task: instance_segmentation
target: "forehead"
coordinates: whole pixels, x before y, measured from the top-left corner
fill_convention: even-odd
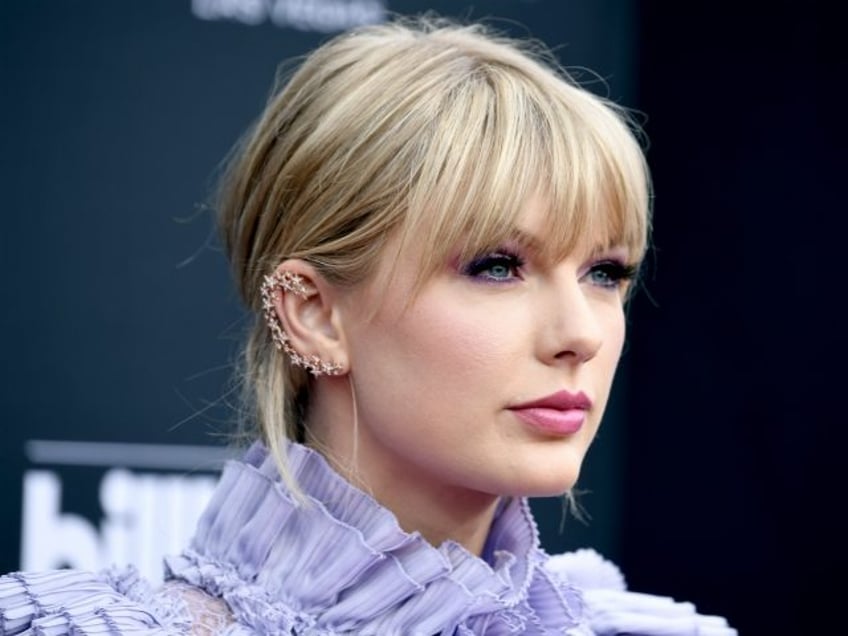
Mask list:
[[[385,287],[402,278],[416,291],[428,280],[445,269],[489,251],[511,247],[529,250],[535,258],[552,263],[561,261],[572,256],[584,257],[613,248],[624,249],[628,255],[632,253],[631,247],[617,229],[617,222],[603,211],[574,216],[565,214],[551,202],[550,197],[537,191],[529,195],[509,213],[485,219],[474,219],[454,233],[437,226],[437,219],[426,217],[414,226],[414,231],[402,228],[390,235],[383,246],[374,277],[375,287]],[[598,217],[588,222],[585,217]]]
[[[612,220],[600,218],[598,223],[583,224],[582,232],[576,228],[570,232],[563,233],[562,229],[558,227],[557,211],[546,197],[539,194],[533,194],[527,200],[515,217],[511,226],[506,231],[506,239],[516,243],[549,260],[554,261],[562,260],[572,255],[583,256],[613,248],[627,247],[623,238],[611,231]]]
[[[463,224],[454,216],[446,224],[437,214],[435,219],[425,217],[417,224],[414,232],[407,232],[401,240],[404,250],[414,246],[421,260],[422,277],[436,273],[448,260],[465,260],[506,245],[529,249],[536,258],[549,262],[558,262],[574,255],[583,256],[614,248],[623,248],[633,261],[641,260],[645,241],[639,212],[619,207],[602,195],[564,200],[537,188],[522,197],[510,193],[500,200],[494,198],[475,213],[467,211]]]

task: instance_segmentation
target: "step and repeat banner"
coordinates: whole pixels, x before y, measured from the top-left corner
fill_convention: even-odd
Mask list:
[[[487,19],[510,34],[540,38],[592,89],[630,106],[634,104],[635,27],[630,2],[501,0],[483,3],[370,0],[91,0],[77,2],[18,0],[0,5],[0,44],[2,71],[2,220],[0,242],[3,307],[0,330],[5,339],[0,387],[0,499],[5,513],[0,521],[0,571],[71,566],[91,569],[132,562],[153,579],[161,577],[161,557],[186,545],[225,460],[238,452],[232,443],[237,397],[230,382],[233,361],[250,318],[240,310],[217,239],[207,201],[218,165],[240,134],[259,113],[280,66],[348,27],[382,21],[392,14],[428,11],[465,19]],[[563,517],[561,500],[535,501],[545,544],[552,550],[592,545],[615,557],[618,547],[620,403],[626,392],[627,369],[622,369],[602,436],[590,454],[581,487],[592,492],[581,499],[594,521],[587,526]]]

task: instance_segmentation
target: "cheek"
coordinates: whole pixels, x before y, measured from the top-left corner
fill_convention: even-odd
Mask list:
[[[410,364],[421,369],[421,373],[440,383],[462,383],[466,390],[485,376],[508,365],[520,347],[520,332],[516,323],[520,322],[516,317],[504,312],[503,307],[491,308],[485,303],[472,303],[467,300],[450,298],[443,300],[433,300],[412,309],[402,322],[396,326],[401,346],[411,358]]]
[[[595,360],[589,364],[594,367],[594,374],[599,397],[603,396],[603,406],[606,402],[622,352],[625,340],[625,323],[623,311],[619,308],[611,308],[599,316],[603,330],[603,344]]]
[[[613,358],[613,367],[617,364],[622,352],[626,335],[626,325],[623,307],[617,307],[610,316],[607,323],[605,338],[608,343],[610,354]]]
[[[416,303],[398,317],[379,316],[357,345],[363,354],[360,379],[367,380],[370,397],[376,399],[382,394],[383,402],[369,404],[370,416],[380,421],[382,412],[400,409],[408,414],[410,427],[415,422],[425,424],[428,418],[459,418],[458,407],[472,419],[482,415],[481,411],[495,398],[494,393],[509,381],[510,369],[514,369],[521,351],[520,332],[516,325],[517,317],[504,314],[503,307],[496,310],[485,303],[469,302],[467,298],[456,298],[454,294],[432,294],[419,297]]]

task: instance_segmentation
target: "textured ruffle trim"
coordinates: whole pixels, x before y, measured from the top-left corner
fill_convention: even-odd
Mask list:
[[[166,576],[183,580],[227,601],[237,621],[260,633],[329,635],[342,633],[373,634],[582,634],[583,603],[579,591],[541,567],[547,558],[540,550],[537,530],[525,500],[512,500],[505,505],[495,520],[485,552],[488,562],[449,541],[436,549],[418,534],[403,531],[392,513],[334,472],[321,455],[296,443],[289,446],[288,457],[293,475],[307,496],[305,504],[295,499],[280,480],[273,458],[258,444],[250,449],[244,462],[230,462],[200,523],[191,547],[180,556],[166,559]]]
[[[125,634],[132,633],[148,636],[161,636],[185,633],[186,617],[163,606],[160,612],[153,609],[156,605],[149,585],[141,579],[133,568],[122,570],[111,570],[98,574],[69,570],[34,573],[15,573],[0,577],[0,634],[9,636],[25,632],[38,636]]]

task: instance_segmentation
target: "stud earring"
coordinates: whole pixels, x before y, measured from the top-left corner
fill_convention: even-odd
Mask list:
[[[325,362],[316,355],[306,357],[297,352],[292,345],[280,322],[275,309],[276,296],[284,291],[293,293],[304,298],[308,295],[301,275],[288,271],[281,271],[264,277],[260,291],[264,316],[271,332],[272,339],[277,349],[286,353],[290,358],[293,365],[305,368],[314,376],[325,375],[336,376],[343,372],[342,366],[334,362]]]

